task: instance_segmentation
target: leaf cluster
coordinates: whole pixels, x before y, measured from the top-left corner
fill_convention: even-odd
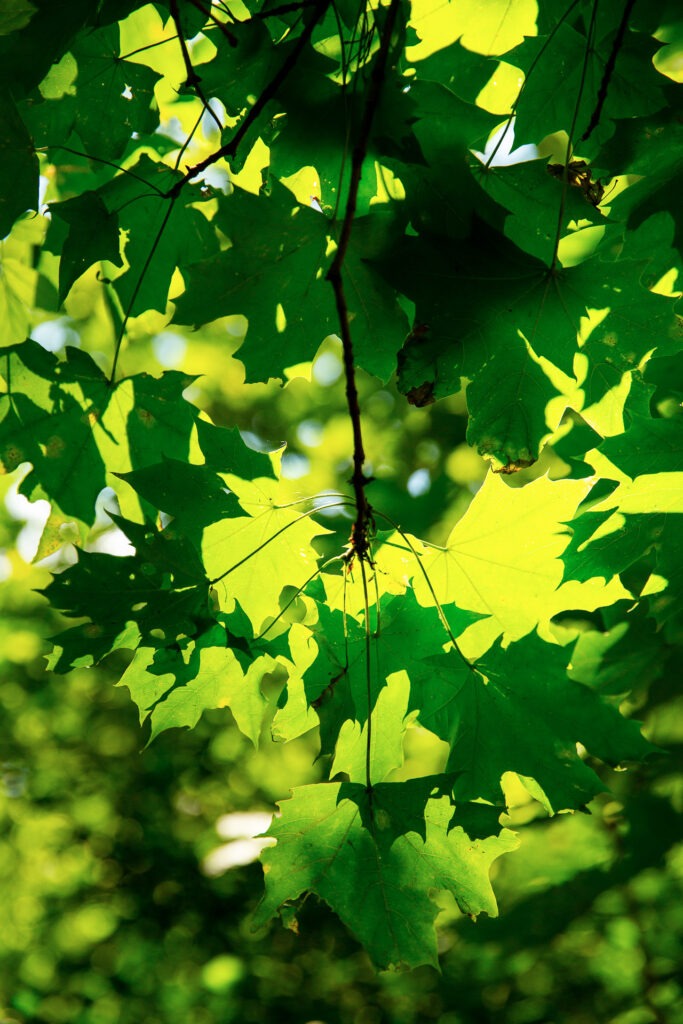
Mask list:
[[[122,678],[153,738],[170,727],[194,727],[205,710],[229,707],[238,727],[255,745],[264,729],[283,742],[317,729],[330,781],[296,789],[272,827],[260,923],[310,890],[331,905],[381,967],[437,962],[435,891],[448,890],[464,914],[497,913],[488,868],[517,842],[502,825],[506,779],[513,772],[548,812],[582,809],[604,788],[604,766],[621,767],[656,751],[619,707],[641,685],[622,650],[654,631],[668,659],[681,634],[681,323],[676,311],[681,209],[671,198],[679,175],[681,92],[658,41],[664,7],[541,0],[536,24],[513,5],[508,25],[491,36],[488,16],[464,26],[448,11],[462,38],[441,46],[416,3],[247,3],[241,6],[108,0],[100,4],[18,4],[0,24],[0,232],[2,242],[0,464],[9,473],[30,462],[20,492],[51,505],[36,557],[54,556],[68,541],[82,550],[44,591],[52,606],[77,622],[57,635],[49,667],[61,671],[92,665],[120,650],[133,652]],[[208,331],[247,318],[238,353],[248,382],[265,383],[311,361],[327,338],[341,338],[352,445],[350,487],[292,500],[279,471],[280,451],[259,452],[190,401],[195,375],[174,370],[120,374],[138,332]],[[360,370],[397,389],[416,410],[466,392],[469,444],[491,464],[485,481],[439,545],[417,536],[372,499],[356,382]],[[446,745],[439,772],[401,779],[406,733],[417,726]],[[128,554],[109,554],[93,544],[102,492]],[[87,344],[67,344],[60,359],[28,334],[65,321]],[[517,69],[519,88],[500,108],[489,96],[505,69]],[[553,451],[562,473],[506,483]],[[528,160],[501,157],[513,140],[534,150]],[[106,340],[87,334],[96,305]],[[48,182],[46,208],[39,197],[41,174]]]

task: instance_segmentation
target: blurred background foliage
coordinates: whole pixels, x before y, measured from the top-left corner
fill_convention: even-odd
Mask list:
[[[626,773],[599,768],[610,792],[590,805],[590,813],[549,818],[516,777],[505,780],[510,812],[505,823],[521,831],[522,849],[493,868],[501,918],[473,924],[445,900],[441,916],[442,975],[426,968],[407,974],[375,975],[365,954],[323,904],[310,897],[300,917],[299,935],[278,925],[266,934],[251,932],[249,916],[262,890],[256,834],[290,786],[312,781],[310,736],[282,747],[264,734],[258,752],[237,731],[227,710],[207,714],[192,732],[162,734],[148,749],[127,692],[115,686],[126,661],[120,653],[105,666],[55,677],[44,670],[49,636],[64,627],[39,593],[69,554],[34,565],[43,511],[16,495],[25,467],[0,481],[0,700],[3,724],[0,739],[0,1003],[2,1023],[36,1021],[51,1024],[227,1024],[234,1021],[346,1024],[479,1024],[674,1024],[683,1023],[683,711],[673,655],[657,644],[656,671],[638,652],[642,637],[625,644],[616,668],[636,690],[629,710],[645,721],[645,732],[667,752]],[[167,316],[149,312],[132,321],[121,367],[125,374],[174,368],[200,375],[186,393],[218,423],[238,426],[251,444],[274,448],[286,441],[282,464],[293,498],[339,486],[349,475],[351,443],[337,342],[328,339],[312,363],[291,369],[287,383],[246,384],[238,352],[246,324],[229,317],[195,334],[167,327]],[[476,492],[487,466],[465,443],[466,408],[461,394],[418,411],[390,386],[360,374],[366,446],[373,476],[372,500],[417,535],[439,541]],[[34,338],[53,351],[75,343],[109,366],[117,318],[95,270],[83,276],[57,314],[57,260],[44,253],[38,269],[31,264],[35,246],[49,226],[46,217],[20,221],[2,247],[22,304],[7,305],[7,316],[24,316]],[[166,77],[157,92],[163,130],[154,144],[173,156],[197,115],[196,101],[178,95],[169,84],[174,59],[179,84],[185,72],[180,55],[172,45],[158,48]],[[487,42],[505,3],[460,3],[463,26],[478,9],[479,36],[463,43],[500,53],[534,30],[535,3],[517,2],[516,36]],[[46,203],[92,185],[93,165],[75,160],[44,181]],[[565,422],[537,465],[508,482],[517,487],[540,473],[569,475]],[[123,46],[173,34],[152,7],[145,7],[124,23]],[[518,84],[507,64],[495,63],[480,104],[504,113]],[[448,43],[437,3],[416,4],[423,49],[432,37]],[[423,729],[409,730],[406,755],[430,771],[439,753]],[[216,145],[213,122],[206,116],[186,155],[186,163],[202,160]],[[256,145],[238,181],[257,190],[265,158]],[[117,541],[104,510],[87,546],[104,549]],[[612,625],[597,614],[592,621],[565,622],[557,628],[602,633]],[[51,85],[58,95],[70,87],[68,60],[52,72]],[[452,17],[446,27],[455,40],[463,29]]]

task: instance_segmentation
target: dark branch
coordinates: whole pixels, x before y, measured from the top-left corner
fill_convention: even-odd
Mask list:
[[[266,86],[241,123],[235,134],[228,142],[202,161],[190,168],[183,177],[168,191],[167,196],[177,196],[186,183],[222,158],[234,158],[240,144],[265,107],[277,94],[280,88],[297,63],[302,52],[309,42],[316,25],[332,0],[317,0],[313,7],[313,12],[292,50],[277,72]]]
[[[560,243],[562,234],[567,193],[569,185],[569,165],[574,144],[576,127],[581,106],[587,75],[589,61],[594,43],[599,0],[593,0],[591,19],[589,24],[578,90],[571,124],[568,135],[562,178],[562,188],[552,258],[550,265],[550,274],[554,276],[558,261]]]
[[[188,1],[219,29],[225,37],[231,47],[236,47],[239,41],[229,29],[226,24],[216,17],[216,15],[199,0],[190,0]]]
[[[631,13],[635,4],[635,0],[627,0],[624,9],[621,20],[614,38],[611,51],[605,66],[603,76],[598,91],[596,106],[593,112],[586,130],[579,141],[584,143],[590,136],[599,123],[618,55],[622,46]]]
[[[186,40],[183,33],[180,19],[177,0],[170,0],[170,10],[176,29],[186,70],[186,85],[194,90],[197,96],[201,101],[205,109],[209,111],[220,133],[223,129],[223,125],[206,98],[201,87],[201,78],[192,63]]]
[[[244,24],[250,21],[265,20],[272,17],[278,17],[287,14],[296,12],[315,5],[315,0],[299,0],[299,2],[286,3],[279,6],[251,13],[250,18],[240,23]]]
[[[343,269],[357,207],[357,200],[363,167],[370,139],[373,121],[378,107],[385,78],[388,57],[400,0],[391,0],[378,52],[372,69],[369,87],[358,136],[352,154],[351,171],[346,208],[336,252],[327,274],[334,291],[341,336],[346,384],[346,398],[353,431],[353,470],[351,481],[354,491],[357,513],[351,536],[351,554],[357,554],[361,560],[369,559],[368,532],[372,525],[372,509],[364,490],[371,479],[364,474],[365,456],[362,437],[360,408],[355,377],[354,356],[343,279]]]

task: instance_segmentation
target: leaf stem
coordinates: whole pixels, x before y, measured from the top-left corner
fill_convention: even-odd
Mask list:
[[[117,163],[64,145],[48,143],[45,146],[37,147],[35,151],[47,153],[50,149],[58,149],[100,164],[111,167],[118,171],[131,177],[145,185],[153,189],[154,192],[161,197],[165,197],[165,193],[151,182],[137,174],[133,171]]]
[[[261,551],[284,532],[304,519],[309,517],[319,511],[329,508],[338,507],[340,502],[333,502],[326,505],[316,507],[301,514],[283,526],[249,553],[217,577],[209,580],[210,585],[215,585],[244,564]],[[256,521],[256,517],[252,517],[252,521]]]
[[[109,385],[113,387],[120,352],[128,321],[147,272],[150,266],[161,240],[174,208],[177,197],[173,196],[169,202],[160,226],[158,230],[134,288],[127,306],[124,315],[117,337],[111,373],[109,379]]]
[[[365,654],[367,710],[366,751],[366,790],[368,794],[372,794],[371,767],[372,723],[371,635],[369,613],[369,605],[368,590],[365,563],[365,559],[359,558],[365,609]]]
[[[377,510],[376,514],[390,523],[404,540],[412,553],[428,587],[443,626],[458,655],[471,671],[475,671],[475,664],[469,661],[461,650],[451,629],[441,604],[438,599],[432,583],[427,571],[421,561],[419,555],[409,537],[391,517]]]
[[[294,594],[268,626],[265,627],[259,635],[253,638],[254,642],[263,638],[270,630],[273,626],[285,613],[288,609],[311,582],[327,568],[332,563],[343,560],[343,556],[337,555],[330,558],[316,569],[301,586],[297,588]]]
[[[127,60],[131,57],[145,51],[156,48],[169,42],[173,41],[178,37],[174,36],[170,36],[139,47],[119,56],[118,60]]]

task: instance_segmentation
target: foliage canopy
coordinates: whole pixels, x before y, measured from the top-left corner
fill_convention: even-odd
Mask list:
[[[649,682],[667,678],[681,636],[681,322],[676,312],[681,232],[681,97],[666,51],[667,3],[555,2],[480,5],[452,0],[436,20],[434,3],[321,0],[299,3],[105,0],[64,5],[13,0],[0,22],[0,233],[2,237],[0,460],[7,473],[31,463],[20,492],[51,504],[36,556],[58,560],[65,544],[79,547],[78,559],[55,574],[44,595],[72,622],[55,637],[49,667],[61,673],[131,651],[122,677],[152,740],[167,728],[195,727],[204,711],[229,707],[240,731],[256,745],[264,728],[282,743],[316,731],[328,779],[294,789],[271,828],[259,925],[313,891],[334,909],[380,967],[437,963],[435,893],[448,891],[464,914],[497,914],[489,867],[518,843],[501,821],[511,772],[549,813],[582,809],[605,788],[606,771],[658,754],[626,712],[642,697],[640,650],[648,635]],[[280,449],[245,442],[237,427],[217,423],[192,400],[196,377],[180,370],[123,372],[136,340],[162,334],[169,324],[218,337],[245,366],[245,384],[293,381],[324,345],[337,344],[345,374],[347,448],[338,479],[311,496],[292,495]],[[413,531],[410,506],[381,502],[382,461],[365,458],[365,372],[385,387],[391,379],[416,413],[466,390],[469,443],[491,466],[470,504],[441,525],[440,544]],[[404,738],[417,725],[443,744],[437,772],[412,777],[403,770]],[[96,548],[105,487],[109,519],[128,543],[125,555]]]

